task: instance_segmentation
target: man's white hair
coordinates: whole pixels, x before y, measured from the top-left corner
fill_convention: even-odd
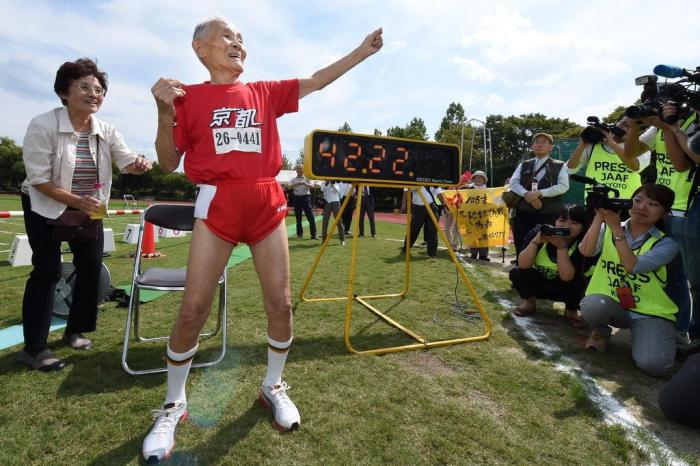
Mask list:
[[[221,16],[217,15],[209,18],[203,21],[196,25],[194,31],[193,36],[193,40],[201,40],[205,38],[207,34],[212,23],[217,22],[222,22],[229,25],[229,21],[225,18]]]

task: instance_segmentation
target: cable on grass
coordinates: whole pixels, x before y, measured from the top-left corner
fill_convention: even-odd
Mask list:
[[[459,296],[458,289],[460,281],[459,272],[455,269],[455,284],[453,292],[445,295],[443,301],[443,305],[436,310],[433,319],[433,324],[445,327],[459,328],[464,327],[469,324],[482,319],[481,315],[478,310],[471,309],[467,301],[461,301]],[[462,247],[462,239],[460,234],[460,250]]]

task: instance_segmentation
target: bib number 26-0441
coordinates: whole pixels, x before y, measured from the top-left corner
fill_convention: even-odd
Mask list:
[[[261,132],[260,128],[254,128],[249,127],[245,128],[217,128],[212,130],[213,134],[215,150],[218,155],[225,154],[233,151],[252,152],[262,152],[261,145]]]

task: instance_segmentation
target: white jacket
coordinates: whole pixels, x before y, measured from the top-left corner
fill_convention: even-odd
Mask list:
[[[23,143],[23,159],[27,176],[22,185],[22,190],[30,196],[33,211],[47,218],[54,219],[61,215],[67,206],[39,192],[33,185],[51,182],[64,189],[71,191],[73,174],[75,166],[78,137],[70,121],[66,107],[60,107],[35,117],[29,124]],[[95,161],[97,141],[99,136],[99,154],[100,158],[99,181],[104,184],[103,190],[104,198],[109,200],[112,178],[112,159],[123,173],[123,168],[137,160],[138,154],[134,153],[125,143],[122,136],[114,126],[91,115],[92,129],[89,139],[90,152]]]

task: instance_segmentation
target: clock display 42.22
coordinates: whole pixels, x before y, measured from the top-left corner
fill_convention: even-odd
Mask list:
[[[372,183],[391,183],[425,185],[455,185],[459,182],[461,160],[458,147],[454,145],[388,137],[364,135],[349,133],[316,130],[307,136],[305,143],[305,170],[308,177],[320,179],[339,179]]]

